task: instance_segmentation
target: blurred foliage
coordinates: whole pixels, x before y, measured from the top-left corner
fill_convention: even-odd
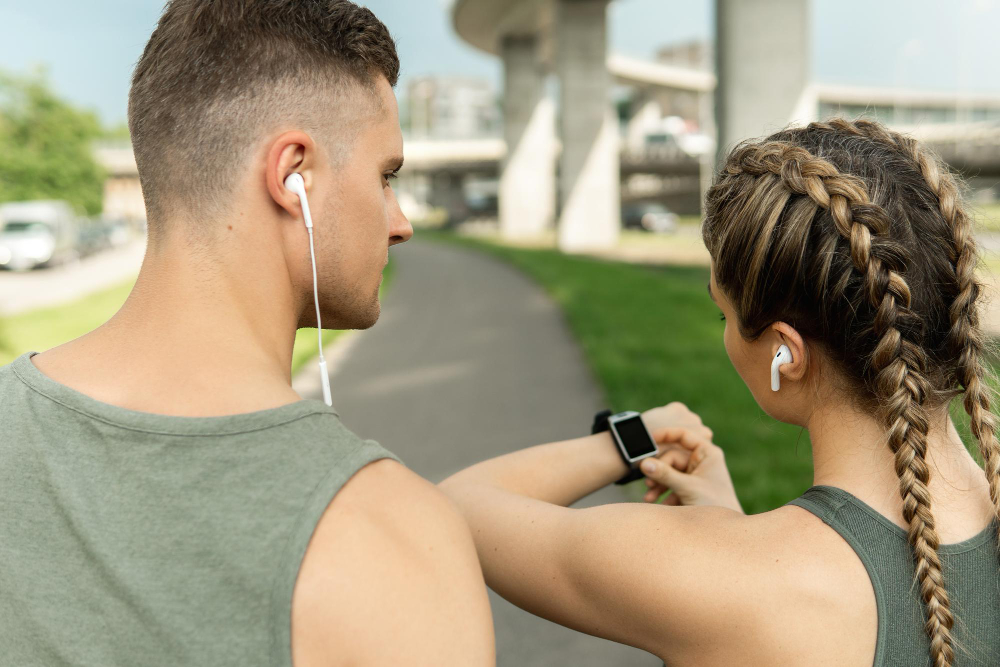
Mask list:
[[[104,140],[118,142],[130,142],[130,133],[127,122],[121,121],[116,125],[103,130],[101,138]]]
[[[0,202],[42,199],[59,199],[67,201],[81,212],[94,216],[102,210],[104,171],[94,158],[92,146],[94,140],[105,135],[94,112],[77,109],[57,97],[50,87],[45,68],[38,68],[30,75],[20,76],[0,71]]]

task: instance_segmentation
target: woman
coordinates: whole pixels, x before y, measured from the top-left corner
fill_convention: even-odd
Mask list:
[[[624,466],[607,433],[527,449],[470,467],[441,483],[469,520],[488,584],[518,606],[572,628],[645,649],[672,665],[999,665],[1000,655],[997,519],[1000,514],[1000,461],[977,312],[976,249],[956,182],[943,166],[915,142],[871,122],[838,120],[785,131],[735,148],[708,194],[703,236],[712,258],[710,292],[726,319],[724,341],[730,359],[762,408],[776,419],[808,428],[813,448],[814,486],[800,498],[769,513],[743,516],[719,448],[706,440],[696,417],[688,414],[689,428],[655,432],[658,443],[674,443],[651,473],[644,462],[650,501],[672,488],[669,505],[620,504],[573,511],[565,507],[621,476]],[[949,399],[961,393],[985,462],[986,474],[964,448],[947,411]],[[791,355],[778,366],[779,390],[770,387],[772,362],[784,346]],[[687,408],[674,404],[666,408],[682,418]]]

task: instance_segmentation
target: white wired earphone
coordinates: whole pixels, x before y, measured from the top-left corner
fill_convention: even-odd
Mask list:
[[[313,225],[303,178],[299,173],[293,173],[285,179],[284,186],[298,196],[302,207],[305,225],[308,231],[312,269],[317,322],[317,333],[319,341],[319,365],[324,401],[326,405],[332,407],[332,401],[330,383],[325,359],[323,355],[322,329],[318,295],[318,286],[313,234]]]

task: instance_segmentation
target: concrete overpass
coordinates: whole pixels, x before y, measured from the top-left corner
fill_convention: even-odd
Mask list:
[[[560,248],[570,251],[612,244],[619,230],[619,200],[639,195],[630,185],[629,175],[660,176],[665,188],[695,187],[695,173],[703,190],[710,176],[713,154],[700,160],[679,153],[654,155],[645,150],[621,152],[610,101],[611,84],[629,85],[637,92],[626,138],[646,119],[661,120],[655,97],[666,90],[695,96],[699,128],[716,137],[715,151],[720,153],[743,138],[763,135],[792,123],[804,123],[838,114],[853,117],[868,110],[885,123],[920,137],[926,124],[947,120],[924,137],[956,169],[985,184],[1000,177],[1000,152],[993,138],[1000,134],[990,119],[1000,120],[1000,96],[974,96],[816,84],[809,81],[809,0],[715,0],[715,73],[607,54],[607,0],[454,0],[451,17],[457,34],[467,43],[502,60],[504,67],[504,137],[507,150],[499,162],[499,212],[501,232],[507,237],[530,236],[557,224]],[[549,77],[558,80],[558,100],[550,98],[546,90]]]
[[[806,122],[838,112],[850,116],[871,109],[882,121],[926,140],[955,168],[989,186],[1000,179],[1000,130],[986,118],[1000,119],[1000,96],[962,96],[928,92],[824,85],[807,82],[807,0],[716,0],[718,74],[607,53],[607,0],[456,0],[451,11],[456,31],[467,42],[502,59],[504,66],[504,138],[464,141],[406,141],[406,174],[433,174],[434,201],[453,210],[463,210],[463,179],[468,175],[499,177],[500,230],[508,237],[531,236],[558,224],[560,248],[571,251],[611,245],[618,234],[622,200],[673,197],[696,202],[711,173],[711,152],[695,156],[670,146],[654,146],[632,140],[647,119],[658,123],[663,115],[656,98],[665,91],[694,97],[698,126],[707,134],[718,134],[717,148],[797,122]],[[111,174],[105,189],[105,210],[132,219],[145,213],[131,152],[117,147],[97,152]],[[624,145],[620,145],[618,120],[610,100],[612,84],[629,86],[636,93]],[[558,79],[558,101],[548,93],[550,78]],[[920,120],[942,116],[951,121],[933,126]]]
[[[508,238],[536,234],[556,221],[560,248],[570,251],[613,245],[620,227],[620,164],[617,120],[611,106],[611,85],[618,82],[637,87],[665,87],[698,93],[702,128],[713,125],[723,144],[758,133],[765,122],[778,117],[783,125],[796,114],[806,84],[808,32],[807,0],[716,0],[719,84],[713,74],[607,56],[608,0],[455,0],[452,6],[452,20],[457,34],[470,45],[500,58],[504,66],[504,135],[508,151],[501,165],[499,197],[501,231]],[[550,74],[558,80],[558,104],[546,95],[546,79]],[[557,127],[563,149],[558,157],[554,151]],[[702,167],[702,183],[708,170]],[[560,208],[555,207],[557,189]]]
[[[462,219],[466,208],[463,186],[465,177],[500,178],[507,155],[506,143],[500,139],[473,139],[456,141],[408,141],[404,143],[405,163],[402,178],[427,177],[431,179],[431,203],[446,208],[451,219]],[[620,202],[655,200],[680,213],[698,212],[706,162],[673,146],[648,145],[640,152],[623,147],[618,156]],[[993,188],[1000,182],[1000,124],[993,122],[980,123],[909,126],[897,126],[893,128],[917,138],[934,150],[954,169],[962,174],[974,189]],[[555,157],[560,153],[556,140]]]
[[[508,151],[501,165],[499,199],[501,231],[508,237],[531,236],[550,227],[557,218],[560,248],[570,251],[614,245],[620,226],[620,201],[617,118],[611,106],[610,92],[613,80],[607,66],[607,0],[456,0],[452,7],[453,24],[459,36],[474,47],[501,58],[504,65],[504,136]],[[551,71],[559,81],[558,105],[547,94],[547,77]],[[556,127],[560,128],[561,153],[556,154]],[[556,189],[561,206],[556,209]]]

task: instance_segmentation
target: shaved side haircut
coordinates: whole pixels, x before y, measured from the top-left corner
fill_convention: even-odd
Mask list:
[[[169,0],[135,68],[128,101],[128,122],[147,214],[150,245],[155,245],[166,236],[166,219],[184,219],[189,226],[184,232],[203,240],[211,239],[217,230],[210,220],[225,213],[232,205],[234,187],[244,173],[255,144],[263,134],[286,124],[310,132],[335,165],[347,155],[366,118],[380,111],[375,85],[382,76],[394,87],[400,70],[395,44],[385,25],[369,10],[346,0]]]

